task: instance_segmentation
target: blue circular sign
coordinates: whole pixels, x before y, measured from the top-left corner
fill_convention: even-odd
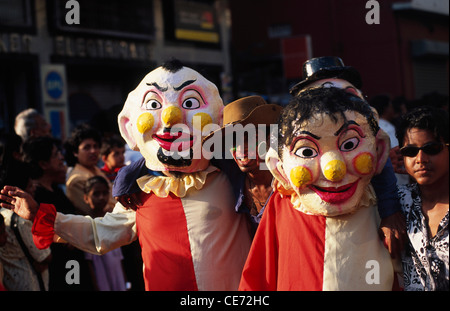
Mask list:
[[[54,71],[50,71],[52,72],[49,72],[46,78],[45,84],[46,86],[46,90],[49,96],[55,99],[56,99],[60,98],[63,93],[63,81],[61,76],[58,72]]]

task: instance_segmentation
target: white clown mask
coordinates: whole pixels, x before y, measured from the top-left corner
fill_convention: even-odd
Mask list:
[[[118,118],[120,132],[132,150],[140,151],[146,161],[146,166],[150,169],[156,171],[177,171],[187,173],[205,170],[210,161],[204,158],[202,151],[202,137],[209,133],[202,133],[206,125],[222,126],[222,119],[223,103],[216,86],[197,72],[187,67],[170,68],[162,66],[148,73],[136,88],[130,93]]]
[[[295,125],[285,135],[290,135],[287,145],[280,144],[278,151],[272,149],[267,153],[266,162],[273,175],[280,181],[284,188],[295,192],[299,206],[294,206],[301,211],[310,214],[328,216],[335,216],[351,213],[357,210],[363,196],[368,190],[368,186],[373,175],[381,171],[387,159],[388,154],[389,138],[385,133],[376,129],[376,119],[372,116],[369,122],[368,116],[371,110],[367,103],[333,87],[329,96],[351,96],[362,104],[367,106],[363,114],[346,107],[341,111],[318,111],[312,112],[310,117],[299,124],[288,117],[283,120]],[[315,96],[327,89],[322,88],[304,92],[299,95]],[[313,100],[309,103],[315,104]]]

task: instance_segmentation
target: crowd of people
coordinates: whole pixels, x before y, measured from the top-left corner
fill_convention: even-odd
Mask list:
[[[118,171],[124,164],[125,142],[119,137],[111,135],[103,138],[99,130],[86,124],[82,124],[73,130],[70,138],[63,142],[52,136],[50,126],[36,109],[28,109],[17,115],[14,133],[2,132],[1,143],[1,185],[16,186],[28,192],[37,202],[51,204],[60,212],[68,214],[88,215],[99,217],[112,210],[115,201],[111,194],[112,184]],[[97,256],[84,252],[68,243],[53,243],[49,249],[41,250],[34,245],[32,234],[32,222],[21,218],[11,211],[3,208],[1,211],[3,224],[2,231],[2,247],[0,251],[1,285],[8,290],[30,291],[43,290],[57,291],[116,290],[143,290],[142,270],[136,266],[142,265],[137,242],[115,250],[103,256]],[[68,284],[65,277],[67,273],[66,263],[71,260],[76,260],[80,266],[80,283]],[[13,225],[13,219],[18,223]],[[20,230],[13,230],[14,226]]]
[[[400,98],[392,99],[385,95],[374,96],[367,102],[361,90],[361,79],[358,72],[333,58],[324,57],[308,60],[302,81],[290,90],[294,100],[286,107],[267,103],[261,96],[249,96],[224,105],[222,133],[228,125],[243,124],[266,125],[279,124],[280,131],[255,138],[259,143],[255,148],[245,134],[243,144],[225,145],[223,152],[231,154],[231,160],[213,159],[211,163],[225,173],[231,184],[235,213],[245,215],[252,243],[239,286],[243,290],[327,289],[329,285],[319,284],[315,288],[311,277],[305,285],[297,286],[297,274],[309,275],[306,257],[289,255],[290,251],[305,248],[305,229],[297,228],[305,220],[296,218],[299,214],[276,206],[292,205],[307,216],[316,213],[315,206],[296,205],[295,191],[306,191],[306,184],[321,174],[332,182],[343,179],[346,172],[328,174],[326,170],[318,173],[312,161],[326,146],[319,139],[339,134],[342,129],[318,125],[312,121],[319,115],[331,115],[349,110],[364,116],[375,137],[379,127],[389,136],[389,156],[376,171],[370,153],[375,144],[370,145],[364,157],[333,159],[334,163],[353,163],[356,173],[371,184],[381,222],[376,231],[391,257],[402,263],[395,280],[397,287],[406,290],[449,290],[448,221],[448,164],[449,144],[448,103],[437,97],[424,97],[422,101],[409,102]],[[144,198],[132,188],[136,179],[148,173],[143,156],[125,165],[125,153],[130,144],[116,135],[105,135],[87,123],[76,127],[67,141],[62,142],[52,137],[50,126],[36,110],[29,109],[17,115],[14,133],[2,133],[0,183],[2,207],[0,214],[0,290],[101,290],[105,291],[144,290],[144,272],[141,246],[136,238],[126,234],[125,242],[118,242],[120,233],[109,239],[117,239],[113,246],[96,254],[55,234],[53,243],[46,250],[36,247],[36,238],[32,233],[33,221],[36,211],[30,208],[20,210],[20,205],[45,204],[53,205],[57,213],[83,216],[97,231],[114,230],[114,226],[100,223],[103,216],[115,217],[115,206],[145,206]],[[80,263],[81,281],[77,284],[67,284],[65,276],[69,259]],[[269,150],[269,141],[278,137],[278,149],[268,170],[261,169]],[[349,152],[363,142],[350,138],[339,146]],[[297,149],[299,128],[308,134],[308,145]],[[300,158],[309,160],[289,172],[279,169],[298,162]],[[67,218],[65,222],[74,228],[79,218]],[[134,223],[127,214],[122,222],[133,228]],[[354,214],[359,201],[348,207],[348,214]],[[326,106],[338,99],[349,104]],[[134,172],[133,178],[120,176],[124,172]],[[288,274],[277,266],[285,263]],[[319,100],[324,110],[316,111]],[[379,120],[374,126],[372,112]],[[162,176],[154,169],[151,176]],[[270,250],[265,249],[275,243],[276,247]],[[362,138],[361,129],[354,129]],[[301,232],[301,238],[291,232]],[[321,213],[329,218],[336,215]],[[363,198],[370,197],[364,191]]]

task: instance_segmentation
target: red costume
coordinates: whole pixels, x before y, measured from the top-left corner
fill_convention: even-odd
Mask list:
[[[183,66],[178,62],[172,61],[150,72],[129,95],[122,111],[118,117],[120,131],[130,148],[141,151],[145,162],[137,161],[137,167],[130,165],[119,172],[114,187],[136,185],[136,191],[113,191],[113,196],[120,198],[112,213],[108,213],[102,218],[91,219],[72,215],[54,214],[48,218],[42,209],[36,217],[34,233],[47,232],[43,240],[52,243],[54,233],[66,241],[88,252],[101,254],[130,242],[139,237],[144,265],[144,278],[147,290],[237,290],[242,270],[251,242],[246,216],[235,212],[234,195],[229,181],[225,174],[210,164],[202,152],[202,139],[210,132],[202,129],[209,125],[221,126],[223,105],[217,87],[194,70]],[[141,202],[122,201],[125,196],[129,199],[131,194]],[[39,228],[40,219],[46,222],[51,229]]]
[[[354,214],[335,217],[329,217],[306,214],[295,209],[290,201],[290,196],[283,198],[277,191],[271,198],[267,206],[252,245],[243,273],[239,290],[294,290],[298,291],[345,290],[391,290],[393,283],[393,270],[389,255],[378,237],[374,223],[376,215],[376,209],[374,205],[362,207]],[[379,280],[372,278],[373,269],[371,260],[377,260],[379,265]]]

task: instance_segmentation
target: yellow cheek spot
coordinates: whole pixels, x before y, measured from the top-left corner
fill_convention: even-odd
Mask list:
[[[154,118],[152,114],[148,112],[145,112],[138,117],[137,122],[137,128],[140,133],[143,134],[149,130],[150,130],[153,128],[154,122]]]
[[[324,177],[331,181],[333,181],[333,182],[342,180],[346,174],[346,164],[339,160],[330,160],[325,166],[323,170]]]
[[[368,153],[364,153],[359,155],[354,159],[354,166],[357,172],[364,175],[370,174],[373,170],[373,156]]]
[[[295,187],[301,188],[309,183],[312,179],[311,173],[310,172],[307,168],[300,166],[293,168],[290,173],[290,178]]]
[[[182,122],[182,114],[181,110],[177,107],[173,106],[169,106],[162,111],[161,118],[166,127],[171,127]]]
[[[208,113],[202,112],[198,112],[200,113],[197,113],[193,116],[192,123],[195,128],[201,131],[202,131],[205,126],[212,123],[212,119],[210,115]],[[200,123],[199,121],[200,119]]]

